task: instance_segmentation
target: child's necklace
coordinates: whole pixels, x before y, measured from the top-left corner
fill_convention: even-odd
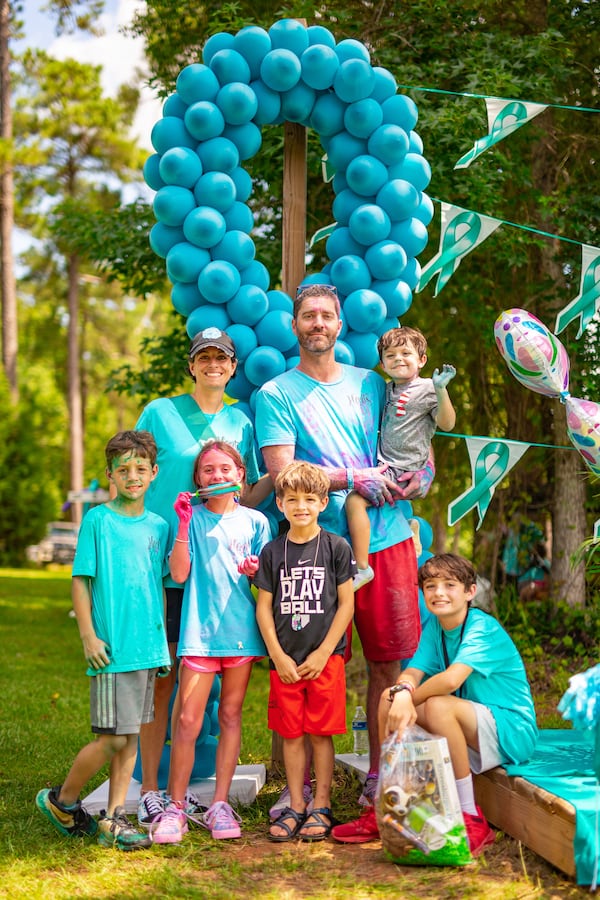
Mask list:
[[[288,565],[287,559],[288,549],[288,536],[287,532],[285,536],[284,549],[284,575],[286,579],[289,578]],[[320,527],[317,536],[317,542],[315,555],[312,567],[314,569],[318,560],[319,549],[320,547],[321,529]]]

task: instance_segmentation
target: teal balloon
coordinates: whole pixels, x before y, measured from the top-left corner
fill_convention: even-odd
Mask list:
[[[285,18],[275,22],[269,29],[269,35],[273,49],[284,49],[293,53],[299,56],[305,51],[308,46],[308,37],[306,27],[296,19],[289,18]]]
[[[417,107],[413,100],[409,97],[401,94],[397,94],[384,100],[382,104],[383,122],[393,124],[400,126],[407,133],[411,132],[414,128],[418,119],[418,112]]]
[[[250,86],[253,90],[257,99],[257,111],[254,118],[254,122],[259,126],[272,123],[278,118],[281,108],[281,99],[279,93],[266,86],[261,80],[251,82]]]
[[[260,129],[252,121],[247,123],[238,125],[227,125],[223,132],[223,136],[230,141],[237,147],[240,159],[245,160],[255,156],[262,144],[262,134]]]
[[[398,317],[393,317],[387,316],[381,324],[376,330],[378,337],[380,337],[385,333],[390,330],[399,326],[399,322]]]
[[[255,327],[256,336],[260,345],[264,345],[276,348],[283,353],[296,345],[297,341],[296,336],[292,329],[292,313],[282,310],[271,310],[259,321]]]
[[[430,524],[424,519],[418,516],[416,518],[419,523],[419,535],[422,547],[424,551],[429,551],[433,543],[433,530]]]
[[[286,369],[286,362],[282,353],[274,347],[266,346],[260,346],[251,352],[244,364],[244,373],[249,381],[255,386],[259,386],[283,373]]]
[[[168,278],[173,282],[178,281],[188,283],[196,283],[199,275],[210,262],[210,256],[207,251],[188,242],[183,242],[175,245],[168,251],[166,258],[166,269]]]
[[[183,229],[179,227],[174,227],[166,225],[161,222],[157,222],[151,229],[149,235],[149,242],[152,250],[161,258],[166,258],[168,251],[176,244],[185,241],[185,237]]]
[[[409,151],[414,153],[423,154],[424,145],[422,140],[419,134],[413,130],[409,132]]]
[[[253,261],[255,254],[255,246],[251,237],[243,231],[227,231],[219,243],[212,248],[212,257],[216,260],[223,260],[233,265],[239,270],[245,269]]]
[[[289,90],[297,84],[301,76],[301,65],[298,56],[286,49],[275,49],[266,54],[261,64],[260,73],[262,80],[269,89],[282,93]]]
[[[269,304],[266,292],[256,285],[250,284],[241,284],[239,289],[236,294],[227,304],[227,312],[233,322],[253,326],[268,312]]]
[[[208,66],[201,63],[192,63],[181,70],[176,81],[177,94],[183,102],[189,106],[199,101],[206,100],[212,101],[216,96],[220,86],[218,79]]]
[[[428,239],[428,234],[427,229],[421,220],[415,217],[410,218],[393,224],[390,233],[390,239],[398,242],[404,249],[408,257],[415,257],[419,255],[427,245]]]
[[[385,302],[388,317],[401,318],[407,311],[410,307],[412,302],[412,292],[408,285],[405,281],[397,279],[386,281],[374,280],[371,285],[372,290],[379,294]]]
[[[326,90],[332,87],[340,63],[339,58],[332,46],[315,44],[308,47],[303,53],[300,60],[301,64],[302,80],[310,87],[316,90]]]
[[[307,125],[310,119],[316,98],[316,94],[314,90],[301,81],[292,88],[281,95],[281,114],[286,121],[295,122]]]
[[[344,255],[355,255],[360,256],[364,254],[364,246],[354,239],[350,231],[349,227],[342,226],[335,229],[326,241],[326,249],[327,255],[332,262]]]
[[[270,282],[270,275],[266,266],[258,260],[254,259],[248,266],[240,271],[241,284],[244,285],[248,284],[253,285],[268,293]],[[270,299],[269,300],[269,308],[271,308]]]
[[[209,733],[198,745],[194,756],[194,761],[190,778],[190,782],[197,781],[212,777],[215,773],[216,769],[216,754],[218,746],[218,739]]]
[[[377,204],[383,208],[390,218],[392,223],[406,219],[416,214],[420,200],[420,194],[412,184],[402,179],[393,179],[382,186],[376,197]]]
[[[208,303],[195,309],[189,314],[186,324],[186,330],[190,340],[200,331],[210,327],[214,327],[224,331],[231,324],[231,320],[224,306]]]
[[[418,261],[413,258],[409,258],[406,266],[402,274],[402,278],[407,284],[410,289],[413,290],[417,287],[421,276],[421,267]]]
[[[434,208],[433,203],[429,196],[421,191],[419,204],[417,208],[414,212],[414,217],[420,219],[425,226],[429,225],[434,215]]]
[[[373,278],[386,281],[399,278],[407,263],[407,254],[403,247],[394,240],[384,240],[369,247],[365,253],[365,262]]]
[[[369,97],[374,86],[375,76],[369,62],[359,58],[349,58],[342,62],[335,76],[333,88],[338,97],[346,103],[351,103]],[[341,44],[337,45],[336,52],[340,55]]]
[[[143,174],[145,182],[152,190],[156,191],[165,186],[165,182],[161,179],[159,167],[161,158],[159,154],[155,153],[148,157],[143,167]]]
[[[256,386],[248,380],[245,374],[243,365],[239,364],[234,375],[227,384],[226,391],[227,395],[233,399],[244,401],[248,401]]]
[[[408,152],[409,146],[409,141],[407,133],[400,126],[386,123],[378,127],[371,135],[368,142],[368,148],[369,152],[387,166],[391,166],[402,161]]]
[[[190,134],[199,141],[205,141],[217,137],[221,135],[225,126],[225,121],[221,109],[213,102],[207,100],[203,100],[190,105],[187,109],[184,118],[185,124]]]
[[[417,190],[424,191],[427,187],[431,179],[431,169],[429,163],[422,155],[408,152],[402,161],[390,167],[390,179],[399,178],[408,181],[414,185]]]
[[[170,226],[181,226],[186,217],[196,206],[194,194],[189,189],[171,185],[159,189],[153,200],[153,210],[158,221]]]
[[[198,288],[210,303],[219,304],[228,302],[237,292],[240,286],[240,278],[238,270],[233,264],[225,260],[217,259],[209,262],[201,271],[198,278]]]
[[[332,279],[341,294],[347,295],[356,289],[369,288],[371,283],[371,274],[368,265],[362,257],[355,255],[343,255],[333,262],[331,270]]]
[[[297,355],[286,358],[286,370],[288,371],[298,367],[301,358]]]
[[[258,343],[255,331],[247,325],[239,324],[232,324],[226,330],[233,342],[236,349],[236,357],[242,362],[246,359],[250,352],[256,348]]]
[[[337,44],[336,51],[341,62],[355,59],[370,63],[370,57],[369,52],[364,44],[355,39],[344,39]]]
[[[173,93],[165,101],[162,108],[162,112],[163,116],[176,116],[183,119],[185,115],[188,105],[177,93]]]
[[[188,188],[192,188],[202,174],[202,165],[196,152],[190,148],[176,147],[167,151],[161,156],[159,167],[159,174],[165,184],[177,185]]]
[[[371,94],[371,98],[378,103],[381,104],[387,99],[395,94],[397,87],[395,78],[388,70],[382,67],[374,66],[373,70],[375,78],[374,86]]]
[[[200,248],[210,249],[220,242],[225,235],[227,227],[223,215],[217,210],[209,206],[198,206],[188,214],[183,225],[183,229],[186,239]]]
[[[335,194],[339,194],[344,190],[348,189],[348,185],[345,173],[341,172],[336,172],[333,179],[332,183],[333,189]]]
[[[226,84],[220,89],[215,101],[222,113],[226,123],[232,125],[242,125],[251,121],[256,113],[258,105],[257,98],[249,84],[235,81]]]
[[[233,49],[240,53],[245,59],[249,66],[252,79],[258,78],[260,71],[260,66],[263,58],[272,48],[271,39],[267,31],[259,26],[248,26],[243,28],[235,35],[233,43]]]
[[[383,116],[380,103],[371,98],[367,98],[350,104],[347,108],[344,115],[344,124],[347,131],[352,135],[359,138],[367,138],[382,124]]]
[[[209,66],[216,76],[221,86],[235,82],[239,82],[249,84],[251,77],[250,67],[245,59],[242,55],[232,48],[225,48],[216,52],[210,59]]]
[[[353,352],[355,357],[354,365],[361,368],[372,369],[378,365],[379,359],[377,348],[378,335],[374,333],[365,333],[349,332],[345,338],[345,343],[347,343]]]
[[[388,172],[386,166],[378,159],[370,155],[361,155],[351,160],[346,169],[346,179],[351,190],[364,197],[375,197],[378,192],[388,180]]]
[[[288,294],[281,290],[267,290],[267,294],[269,305],[269,312],[276,310],[281,310],[289,313],[293,313],[293,303],[292,299]]]
[[[171,299],[175,310],[185,317],[189,316],[195,309],[206,302],[200,293],[196,284],[179,282],[174,284],[171,293]]]
[[[316,98],[311,116],[310,124],[320,137],[338,134],[344,127],[344,117],[346,106],[334,93],[326,93]]]
[[[235,201],[236,191],[235,184],[230,176],[223,172],[217,171],[211,171],[202,175],[198,180],[194,188],[194,196],[199,206],[211,207],[223,213],[230,209]]]
[[[341,169],[345,170],[351,162],[357,157],[366,153],[367,149],[366,141],[357,138],[343,131],[332,136],[328,146],[328,160],[331,166],[337,170]]]
[[[344,315],[350,328],[361,333],[372,333],[386,319],[387,311],[385,303],[381,297],[373,291],[368,289],[362,289],[354,291],[347,296],[343,305]]]
[[[156,122],[151,131],[151,143],[156,152],[161,155],[175,147],[186,147],[195,149],[197,142],[193,136],[189,133],[182,119],[174,116],[167,116]]]
[[[355,354],[349,344],[344,341],[337,340],[334,349],[335,359],[338,363],[348,365],[355,365]]]
[[[335,221],[340,225],[347,225],[349,221],[350,216],[355,209],[364,204],[365,198],[356,193],[348,187],[338,193],[333,202],[332,211]]]
[[[208,65],[215,54],[221,50],[234,48],[234,36],[227,32],[220,32],[209,37],[203,46],[202,53],[204,63]]]
[[[310,47],[311,46],[316,44],[323,45],[334,48],[336,44],[335,36],[326,27],[317,25],[307,27],[307,34]]]
[[[228,173],[238,167],[240,160],[239,153],[235,145],[230,141],[223,137],[216,137],[200,144],[197,149],[205,173],[213,171]]]
[[[244,168],[240,166],[231,171],[229,174],[235,184],[236,192],[236,200],[244,202],[251,196],[252,190],[252,179],[249,173]]]
[[[252,230],[254,226],[254,220],[252,212],[246,204],[239,201],[235,201],[232,205],[224,214],[226,225],[228,231],[235,230],[243,231],[249,234]]]
[[[385,211],[375,204],[365,204],[359,207],[351,214],[348,227],[351,235],[359,244],[368,246],[385,239],[389,236],[391,227],[390,219]]]

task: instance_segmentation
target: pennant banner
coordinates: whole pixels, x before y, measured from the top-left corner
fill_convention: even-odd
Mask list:
[[[541,104],[496,98],[485,98],[487,111],[488,125],[488,135],[477,140],[471,150],[461,157],[454,166],[455,169],[466,168],[480,155],[503,139],[511,134],[545,110],[547,106]]]
[[[466,440],[471,465],[472,479],[472,486],[448,505],[448,525],[453,526],[470,511],[476,507],[479,515],[478,530],[482,523],[496,488],[500,482],[521,458],[530,446],[526,443],[486,438],[475,438],[471,437]]]
[[[420,292],[437,273],[438,277],[434,297],[440,292],[455,272],[463,258],[484,241],[502,224],[502,220],[495,219],[470,210],[466,210],[441,201],[441,230],[439,251],[423,269],[416,291]]]
[[[581,336],[593,317],[600,308],[600,249],[587,245],[582,245],[581,281],[579,294],[558,314],[555,325],[555,333],[559,334],[570,322],[579,317],[579,327],[577,338]]]

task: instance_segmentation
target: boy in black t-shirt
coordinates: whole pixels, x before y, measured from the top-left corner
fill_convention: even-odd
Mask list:
[[[257,620],[271,660],[271,685],[268,717],[269,727],[281,735],[290,803],[270,826],[269,839],[282,843],[298,837],[306,841],[318,841],[328,836],[334,823],[330,803],[331,785],[334,767],[334,749],[332,735],[346,733],[344,650],[346,646],[346,630],[354,611],[353,577],[356,569],[350,546],[344,539],[321,528],[316,520],[328,503],[329,479],[320,468],[307,462],[295,461],[280,471],[275,483],[276,502],[289,524],[289,531],[264,546],[254,583],[258,586]],[[307,816],[303,791],[306,756],[304,736],[309,735],[312,746],[316,785],[313,811]]]

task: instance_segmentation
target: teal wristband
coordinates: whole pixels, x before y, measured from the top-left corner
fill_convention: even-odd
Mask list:
[[[347,487],[350,491],[354,489],[354,473],[352,468],[347,468],[346,471],[347,483]]]

